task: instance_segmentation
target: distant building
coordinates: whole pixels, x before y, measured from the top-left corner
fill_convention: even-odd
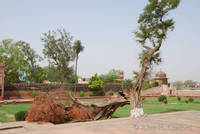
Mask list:
[[[42,83],[46,84],[50,84],[51,82],[48,80],[43,80]]]
[[[168,79],[166,75],[167,74],[162,71],[158,71],[160,72],[156,73],[155,78],[149,82],[152,84],[155,84],[155,86],[160,86],[169,84],[168,83]]]
[[[91,78],[79,78],[78,80],[78,84],[88,84],[90,79]]]

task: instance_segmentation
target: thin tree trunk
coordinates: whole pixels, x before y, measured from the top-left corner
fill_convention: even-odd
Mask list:
[[[148,69],[148,67],[150,64],[152,56],[157,49],[153,49],[148,52],[148,56],[144,62],[144,65],[143,63],[142,68],[137,79],[136,83],[134,87],[131,91],[130,98],[131,99],[130,102],[131,109],[130,114],[131,117],[140,117],[144,115],[143,106],[142,108],[141,94],[142,84],[144,80],[146,73]]]
[[[74,96],[75,96],[77,88],[77,67],[78,59],[78,55],[76,56],[75,69],[75,87]]]
[[[148,51],[148,55],[143,64],[142,63],[142,68],[137,79],[136,84],[135,84],[133,89],[130,92],[130,107],[131,105],[130,116],[133,117],[140,117],[144,115],[142,104],[141,98],[141,94],[142,84],[144,80],[146,73],[151,62],[151,61],[153,54],[159,50],[162,44],[162,38],[160,42],[154,49],[149,49]]]

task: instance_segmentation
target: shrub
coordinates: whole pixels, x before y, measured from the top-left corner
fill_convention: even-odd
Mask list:
[[[109,95],[112,96],[114,95],[114,92],[113,91],[109,91]]]
[[[133,81],[130,79],[125,79],[123,82],[123,88],[125,89],[129,89],[133,88]]]
[[[94,93],[90,91],[89,93],[88,91],[88,96],[94,96]]]
[[[85,93],[84,95],[84,91],[80,91],[79,95],[80,97],[84,97]]]
[[[104,82],[96,75],[94,76],[90,79],[88,87],[92,90],[95,91],[102,90],[104,86]]]
[[[188,100],[188,102],[193,102],[194,100],[191,96]]]
[[[159,96],[158,97],[158,101],[161,102],[165,102],[163,101],[168,99],[167,98],[165,95],[161,95]]]
[[[145,98],[142,98],[142,101],[145,101]]]
[[[15,116],[15,120],[18,121],[25,121],[25,119],[27,115],[27,111],[20,111],[16,113]]]
[[[190,102],[187,100],[185,100],[185,103],[188,104]]]
[[[32,92],[31,95],[33,97],[38,96],[36,95],[40,95],[36,92]]]
[[[165,104],[169,103],[168,102],[166,98],[163,102]]]
[[[181,97],[177,97],[177,100],[180,101],[181,101]]]

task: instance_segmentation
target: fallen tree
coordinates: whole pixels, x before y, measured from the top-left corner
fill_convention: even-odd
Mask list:
[[[63,104],[56,102],[54,98],[48,95],[46,96],[37,96],[35,97],[33,106],[29,109],[28,114],[26,118],[27,121],[32,122],[42,122],[63,123],[69,121],[75,122],[86,121],[97,120],[104,117],[109,118],[113,115],[117,108],[121,107],[127,104],[129,104],[129,101],[127,100],[122,96],[117,97],[113,99],[107,100],[106,102],[98,103],[85,102],[75,98],[70,95],[71,101],[72,102],[70,106],[64,106]]]
[[[99,103],[92,103],[80,101],[79,99],[76,99],[71,96],[73,103],[72,107],[70,108],[69,109],[69,113],[68,115],[75,121],[95,120],[97,120],[104,117],[109,118],[113,115],[117,108],[121,107],[127,104],[129,104],[129,100],[128,102],[124,97],[121,96],[114,99],[108,100],[107,102]]]

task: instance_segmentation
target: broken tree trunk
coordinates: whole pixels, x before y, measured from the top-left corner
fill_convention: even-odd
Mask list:
[[[101,103],[94,103],[84,102],[74,98],[71,96],[73,103],[71,108],[69,108],[68,114],[72,119],[74,121],[84,121],[93,120],[97,120],[103,117],[105,117],[110,118],[116,110],[118,108],[130,103],[128,101],[122,97],[117,98],[109,100],[109,101]]]

